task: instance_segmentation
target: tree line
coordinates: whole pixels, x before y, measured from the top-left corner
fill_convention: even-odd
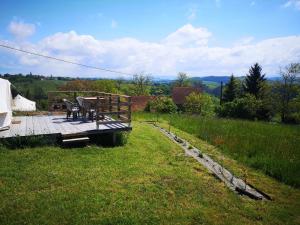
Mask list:
[[[163,112],[169,112],[180,111],[193,114],[199,114],[205,116],[217,115],[221,117],[226,117],[247,119],[254,120],[275,120],[287,123],[300,123],[300,63],[293,63],[285,67],[280,70],[281,80],[268,82],[260,64],[256,63],[250,68],[248,73],[243,80],[232,75],[220,95],[220,87],[214,88],[219,92],[220,100],[213,96],[218,93],[211,93],[207,91],[207,87],[203,84],[201,80],[192,81],[185,72],[179,72],[176,81],[162,83],[153,81],[150,75],[142,74],[136,74],[131,80],[127,80],[120,78],[114,80],[106,79],[95,80],[61,77],[47,77],[40,75],[32,75],[31,73],[26,75],[18,74],[13,76],[9,74],[0,75],[2,77],[11,81],[24,96],[32,100],[37,101],[38,109],[42,110],[47,108],[47,91],[61,90],[66,91],[96,91],[125,94],[138,96],[143,95],[152,95],[161,96],[153,102],[149,103],[149,107],[156,108]],[[193,93],[186,98],[186,102],[179,110],[169,97],[174,86],[191,86],[200,88],[204,91],[200,94]]]
[[[300,123],[300,63],[293,63],[280,70],[281,80],[273,82],[267,82],[265,76],[262,72],[262,67],[256,62],[249,70],[243,83],[232,74],[229,81],[225,86],[223,94],[221,97],[221,106],[217,109],[219,116],[251,119],[270,120],[277,116],[280,117],[281,122],[288,123]]]

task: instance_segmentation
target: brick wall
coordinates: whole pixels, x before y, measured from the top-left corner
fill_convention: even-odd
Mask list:
[[[143,111],[147,105],[148,101],[155,99],[155,96],[132,96],[132,100],[131,98],[132,103],[131,110],[134,111]]]

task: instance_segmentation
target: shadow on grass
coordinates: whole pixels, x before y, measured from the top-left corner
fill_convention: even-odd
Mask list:
[[[12,149],[12,150],[17,149],[30,148],[44,146],[58,146],[59,140],[59,136],[55,135],[35,135],[33,136],[17,136],[4,139],[1,139],[0,146],[1,148]]]
[[[83,147],[89,144],[105,147],[123,146],[126,145],[129,136],[129,132],[117,132],[114,137],[112,133],[94,134],[88,135],[90,141],[87,143],[71,143],[67,145],[62,145],[62,139],[61,135],[45,135],[23,136],[17,136],[0,140],[0,148],[9,149],[13,150],[16,149],[32,148],[36,147],[51,146],[60,146],[66,148],[74,148]]]

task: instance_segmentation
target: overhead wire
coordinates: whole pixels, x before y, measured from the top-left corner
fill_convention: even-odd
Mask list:
[[[21,49],[6,45],[2,44],[0,44],[0,47],[6,48],[12,50],[37,56],[42,57],[49,59],[58,61],[71,64],[80,66],[92,69],[94,69],[109,72],[114,73],[126,75],[133,76],[134,74],[127,73],[125,72],[108,69],[94,66],[87,65],[79,63],[66,60],[50,56],[37,53]]]

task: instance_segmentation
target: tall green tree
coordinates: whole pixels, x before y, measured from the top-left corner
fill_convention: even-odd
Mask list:
[[[175,82],[175,85],[179,87],[189,86],[188,74],[187,76],[187,74],[183,72],[179,72],[177,76],[177,78]]]
[[[133,80],[132,82],[134,86],[134,94],[138,96],[143,95],[149,95],[151,82],[151,78],[150,75],[138,74],[137,74],[133,76]]]
[[[215,106],[213,100],[211,96],[207,94],[200,94],[192,92],[189,96],[186,97],[186,101],[184,105],[185,109],[186,112],[194,114],[198,114],[204,116],[210,116],[214,115],[214,110]]]
[[[280,70],[281,78],[282,76],[282,81],[277,83],[278,84],[274,87],[277,89],[278,97],[278,107],[281,117],[282,122],[293,122],[294,118],[293,113],[294,115],[298,113],[299,118],[300,116],[300,108],[294,107],[298,104],[293,104],[297,102],[295,99],[299,96],[300,96],[300,63],[291,63],[291,64],[287,66],[282,70]]]
[[[226,102],[230,102],[232,101],[239,96],[239,84],[237,80],[234,76],[233,74],[232,74],[228,83],[226,84],[223,96],[223,101]]]
[[[248,93],[254,95],[257,99],[262,97],[263,93],[263,89],[266,81],[265,74],[262,74],[262,70],[261,66],[257,63],[254,64],[254,65],[250,67],[249,72],[250,73],[246,75],[245,81],[243,87],[245,93]]]

